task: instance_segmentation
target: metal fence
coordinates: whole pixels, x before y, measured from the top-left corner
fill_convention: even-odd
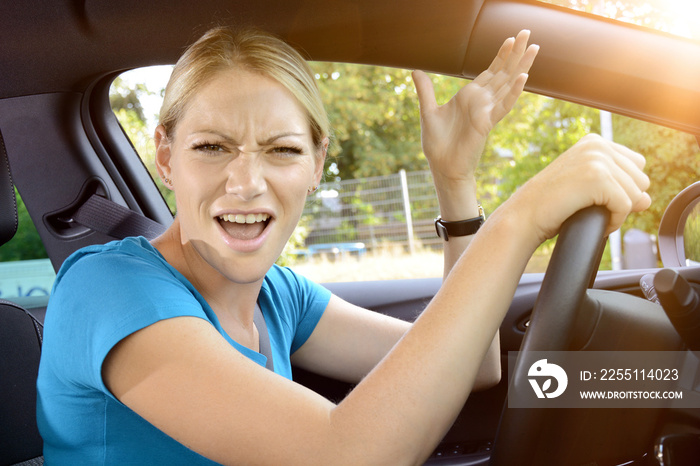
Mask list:
[[[404,247],[410,253],[418,247],[436,247],[441,244],[436,236],[433,219],[440,213],[430,171],[406,172],[402,170],[396,174],[384,176],[324,183],[307,203],[303,216],[307,232],[305,247],[311,251],[348,250],[358,252],[371,251],[388,245]]]

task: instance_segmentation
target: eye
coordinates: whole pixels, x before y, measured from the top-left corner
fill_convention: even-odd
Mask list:
[[[206,153],[213,153],[222,152],[225,150],[223,146],[215,143],[205,142],[197,143],[192,146],[193,150]]]
[[[286,156],[290,157],[303,154],[303,150],[301,148],[293,146],[276,146],[271,149],[270,152],[276,155],[282,156]]]

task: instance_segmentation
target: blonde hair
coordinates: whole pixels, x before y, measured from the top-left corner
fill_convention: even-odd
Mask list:
[[[324,139],[330,135],[330,126],[313,73],[305,59],[292,47],[282,40],[268,33],[259,30],[251,29],[236,31],[226,27],[217,27],[210,30],[187,49],[177,62],[167,85],[160,113],[160,124],[164,126],[167,137],[172,137],[178,123],[195,93],[219,72],[239,66],[252,72],[256,72],[276,80],[292,93],[306,110],[314,145],[320,149]]]

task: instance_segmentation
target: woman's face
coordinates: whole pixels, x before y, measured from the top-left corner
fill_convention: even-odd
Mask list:
[[[244,70],[226,70],[219,73],[194,96],[170,139],[157,141],[157,160],[161,174],[171,179],[175,194],[182,241],[187,253],[195,252],[195,261],[200,258],[228,279],[240,283],[248,283],[260,280],[278,257],[300,218],[309,188],[318,184],[322,173],[325,150],[314,147],[308,121],[304,109],[290,92],[275,80]]]

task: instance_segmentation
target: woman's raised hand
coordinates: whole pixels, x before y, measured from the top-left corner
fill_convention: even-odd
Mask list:
[[[527,45],[531,33],[525,29],[514,38],[510,38],[505,41],[488,69],[480,74],[475,80],[465,86],[445,105],[438,106],[431,80],[423,71],[414,71],[413,76],[420,104],[422,139],[423,150],[427,158],[436,181],[472,181],[488,134],[495,124],[503,118],[512,108],[523,89],[528,76],[527,74],[539,50],[537,45]]]

